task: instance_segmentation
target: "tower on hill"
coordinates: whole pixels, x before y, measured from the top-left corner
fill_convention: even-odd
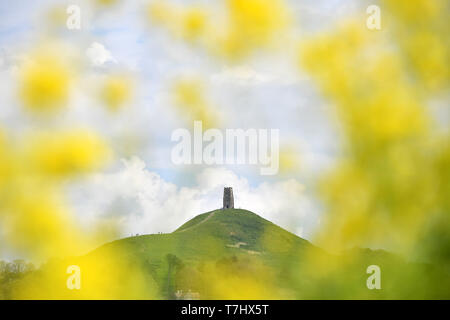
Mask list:
[[[231,187],[226,187],[224,188],[223,203],[223,209],[227,209],[234,208],[234,202],[233,191]]]

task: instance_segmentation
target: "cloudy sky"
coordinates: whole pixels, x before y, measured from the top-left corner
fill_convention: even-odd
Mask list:
[[[86,1],[17,0],[0,2],[0,94],[2,98],[0,122],[13,130],[21,130],[24,125],[15,97],[15,80],[18,65],[27,59],[27,53],[39,40],[50,34],[64,40],[69,47],[86,58],[89,63],[85,81],[86,86],[112,70],[127,70],[136,80],[135,94],[129,110],[118,116],[105,119],[104,111],[95,107],[96,102],[87,96],[84,88],[79,88],[73,98],[68,113],[60,119],[60,123],[90,125],[107,137],[117,154],[117,161],[104,171],[67,185],[68,201],[72,203],[80,222],[88,225],[102,219],[119,218],[124,236],[140,233],[170,232],[195,215],[221,207],[223,186],[233,186],[236,207],[248,209],[307,239],[311,238],[320,221],[320,205],[315,198],[312,181],[331,164],[339,148],[339,133],[332,120],[333,116],[329,102],[321,98],[306,74],[301,73],[290,53],[292,48],[281,48],[273,52],[262,53],[242,64],[227,65],[188,45],[173,39],[163,30],[150,26],[142,14],[142,6],[150,1],[124,1],[105,11],[97,11]],[[280,146],[290,146],[301,156],[301,169],[272,176],[260,176],[258,166],[248,165],[208,166],[204,165],[176,166],[171,162],[172,132],[178,128],[192,129],[192,125],[181,119],[171,104],[169,89],[173,80],[187,75],[197,76],[206,79],[209,98],[224,120],[223,128],[255,128],[280,129]],[[327,30],[339,19],[348,15],[365,16],[365,9],[358,0],[319,0],[301,1],[289,1],[299,31],[291,37],[301,37]],[[81,7],[82,30],[53,30],[48,18],[48,11],[58,5],[64,8],[71,3]],[[137,148],[129,148],[129,141],[136,141]]]

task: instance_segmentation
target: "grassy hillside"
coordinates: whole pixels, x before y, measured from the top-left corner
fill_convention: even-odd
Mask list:
[[[223,278],[228,286],[233,281],[238,285],[243,281],[247,281],[247,286],[260,287],[259,281],[264,281],[264,286],[277,287],[277,273],[286,269],[285,265],[294,265],[298,262],[290,257],[299,257],[306,249],[320,250],[308,242],[249,211],[237,209],[220,209],[199,215],[188,221],[172,233],[142,235],[117,240],[99,247],[85,256],[56,259],[51,261],[19,283],[8,289],[8,296],[14,296],[15,286],[21,293],[21,298],[74,298],[83,297],[102,298],[107,291],[108,297],[131,298],[173,298],[177,290],[201,292],[202,298],[224,298],[238,294],[243,294],[235,297],[254,297],[256,293],[237,291],[227,292],[222,288],[211,288],[212,284],[220,285]],[[69,291],[66,287],[67,274],[65,269],[70,265],[78,265],[83,273],[84,294],[79,295],[77,291]],[[276,299],[279,295],[270,294],[258,289],[258,294]],[[23,283],[27,290],[21,287]]]
[[[251,283],[253,287],[258,288],[257,297],[270,298],[365,298],[419,298],[425,295],[430,297],[429,286],[436,287],[434,297],[448,296],[448,290],[441,288],[440,283],[448,274],[436,267],[425,264],[412,264],[404,262],[401,258],[381,250],[355,249],[338,256],[328,254],[319,248],[250,211],[237,209],[220,209],[199,215],[185,223],[172,233],[137,236],[115,241],[104,246],[91,253],[91,256],[109,248],[119,248],[126,256],[125,260],[137,262],[151,275],[158,285],[162,298],[173,298],[176,290],[191,290],[200,292],[203,298],[252,297],[252,293],[240,295],[233,292],[221,295],[221,291],[234,284],[238,289],[240,281]],[[378,265],[383,271],[383,290],[368,290],[366,286],[367,275],[366,270],[368,265]],[[219,288],[211,288],[211,282],[217,282]]]
[[[449,271],[430,264],[408,263],[396,256],[381,250],[353,249],[338,256],[332,255],[250,211],[237,209],[220,209],[199,215],[188,221],[172,233],[144,235],[121,239],[104,245],[83,257],[67,258],[53,261],[7,288],[8,296],[14,297],[15,290],[22,292],[20,298],[65,298],[174,299],[178,290],[197,292],[205,299],[324,299],[450,298]],[[83,287],[81,291],[67,290],[66,285],[67,274],[66,269],[68,265],[79,265],[83,273]],[[369,290],[366,285],[368,275],[365,270],[371,265],[378,265],[382,271],[382,290]]]
[[[119,250],[125,254],[128,261],[136,261],[146,268],[153,276],[162,289],[163,297],[171,296],[170,290],[165,288],[168,275],[171,271],[171,263],[178,263],[167,260],[171,257],[183,265],[183,269],[195,273],[195,269],[202,265],[210,263],[214,265],[221,261],[239,261],[252,261],[252,264],[259,264],[273,268],[282,268],[281,264],[292,254],[297,255],[306,248],[315,248],[312,244],[247,210],[233,209],[218,210],[201,214],[190,220],[173,232],[168,234],[154,234],[131,237],[115,241],[105,245],[89,254],[94,255],[110,249]],[[182,277],[177,269],[178,276]],[[183,288],[187,290],[196,288]]]
[[[312,246],[309,242],[291,233],[247,210],[235,209],[220,210],[222,209],[198,215],[184,224],[172,233],[145,235],[121,239],[108,244],[96,250],[102,250],[110,246],[120,246],[132,255],[155,261],[162,260],[167,253],[173,254],[186,261],[202,261],[210,259],[216,259],[226,256],[248,254],[268,257],[285,253],[293,248],[300,249],[305,246]]]

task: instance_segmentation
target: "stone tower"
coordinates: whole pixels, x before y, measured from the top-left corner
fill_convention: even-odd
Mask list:
[[[233,191],[231,187],[226,187],[224,188],[223,203],[223,209],[230,209],[234,208],[234,202]]]

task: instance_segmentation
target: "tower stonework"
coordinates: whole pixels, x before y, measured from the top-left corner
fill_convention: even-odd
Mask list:
[[[223,203],[223,209],[233,209],[234,207],[234,202],[233,191],[231,187],[226,187],[224,188]]]

